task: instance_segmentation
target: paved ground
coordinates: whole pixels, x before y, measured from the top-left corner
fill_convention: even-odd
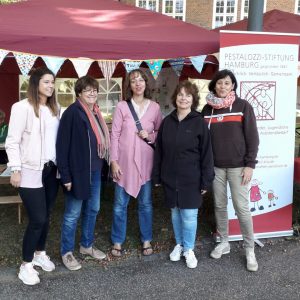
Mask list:
[[[29,287],[22,284],[16,277],[17,269],[4,267],[0,268],[0,299],[119,299],[252,299],[286,299],[300,299],[300,241],[297,237],[292,239],[262,240],[266,245],[262,248],[257,248],[256,252],[259,263],[259,271],[255,273],[246,272],[245,265],[244,251],[238,242],[232,243],[232,252],[218,260],[209,259],[209,251],[213,245],[209,238],[197,246],[196,254],[199,259],[198,267],[193,270],[186,268],[184,260],[175,263],[168,260],[168,252],[160,253],[146,258],[134,253],[122,261],[111,261],[100,265],[91,261],[84,261],[84,266],[82,270],[74,272],[69,272],[58,262],[57,270],[51,273],[40,272],[41,283],[37,286]]]

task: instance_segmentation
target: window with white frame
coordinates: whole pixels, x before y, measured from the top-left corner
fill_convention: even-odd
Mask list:
[[[300,0],[296,0],[295,3],[295,14],[296,14],[300,15]]]
[[[249,6],[250,0],[242,0],[241,13],[241,20],[244,20],[242,19],[248,18],[249,10]],[[264,0],[264,12],[266,12],[266,6],[267,0]]]
[[[112,116],[117,103],[121,100],[122,96],[122,78],[111,78],[108,82],[105,78],[96,80],[99,82],[99,90],[97,102],[99,106],[103,116],[107,123],[110,123],[112,120]],[[74,92],[74,87],[77,80],[76,78],[56,78],[55,83],[55,88],[56,98],[61,107],[63,111],[71,104],[77,99]],[[19,100],[23,99],[27,97],[27,92],[29,80],[29,76],[19,75]]]
[[[149,10],[158,12],[159,6],[159,0],[136,0],[136,6],[142,8]]]
[[[214,0],[214,9],[213,26],[211,27],[215,28],[228,24],[232,23],[236,21],[237,13],[237,8],[238,0],[222,0],[224,1],[218,0]]]
[[[162,13],[169,16],[180,20],[185,21],[186,9],[186,0],[163,0],[163,2]]]

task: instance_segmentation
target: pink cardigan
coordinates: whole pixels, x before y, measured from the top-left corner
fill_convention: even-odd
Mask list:
[[[151,179],[151,175],[153,164],[154,150],[141,139],[137,134],[137,129],[133,118],[126,101],[120,101],[117,106],[114,113],[112,125],[110,157],[111,161],[117,161],[123,174],[117,183],[126,190],[127,193],[136,198],[140,190],[141,186]],[[140,120],[143,129],[149,133],[149,139],[154,142],[159,128],[162,120],[162,116],[159,105],[155,102],[151,101],[145,113]]]

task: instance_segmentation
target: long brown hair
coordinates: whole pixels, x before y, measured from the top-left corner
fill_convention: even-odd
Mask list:
[[[28,102],[33,106],[36,117],[39,117],[39,83],[42,77],[47,74],[52,75],[55,80],[55,76],[53,72],[49,69],[45,67],[41,67],[36,69],[35,69],[30,76],[28,90],[27,89]],[[59,111],[58,105],[56,101],[55,94],[55,90],[52,95],[52,96],[47,98],[46,106],[48,106],[53,115],[56,116],[58,115]]]
[[[130,71],[125,81],[125,85],[124,83],[125,89],[125,96],[126,100],[130,100],[132,98],[133,94],[131,88],[130,80],[135,77],[138,77],[139,74],[145,81],[145,86],[144,97],[150,99],[151,99],[151,93],[148,81],[148,78],[146,74],[140,69],[135,69],[131,71]]]

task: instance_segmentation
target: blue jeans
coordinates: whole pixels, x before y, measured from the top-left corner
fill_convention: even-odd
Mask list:
[[[176,207],[171,209],[171,215],[176,244],[179,244],[183,246],[184,251],[191,249],[193,251],[196,237],[198,209],[181,209]]]
[[[83,200],[75,198],[71,193],[66,194],[65,203],[65,209],[63,218],[61,238],[61,255],[74,251],[75,240],[77,224],[78,220],[82,213],[81,232],[81,237],[80,242],[81,246],[87,248],[91,247],[94,241],[94,231],[96,222],[96,218],[100,208],[100,200],[101,178],[101,171],[93,171],[91,175],[90,198],[87,200]]]
[[[126,192],[124,188],[116,184],[115,187],[114,203],[113,212],[113,221],[112,226],[111,239],[113,244],[122,244],[125,240],[126,236],[127,218],[127,209],[130,198],[130,195]],[[141,237],[141,241],[143,242],[152,240],[152,216],[153,212],[152,205],[152,188],[151,181],[149,181],[142,185],[139,193],[137,197],[138,203],[138,208],[139,224]]]

